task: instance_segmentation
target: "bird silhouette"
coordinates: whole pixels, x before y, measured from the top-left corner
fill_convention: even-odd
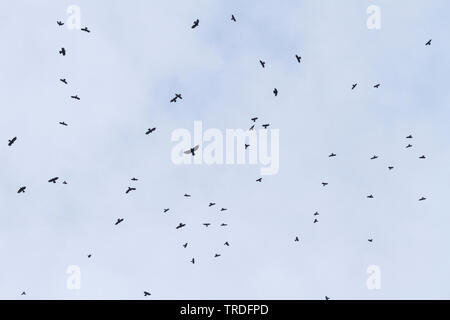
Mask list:
[[[426,159],[425,155],[423,155],[418,158],[420,159]]]
[[[379,157],[375,155],[370,158],[372,160],[373,160],[378,158]]]
[[[222,212],[228,210],[225,208],[221,208],[220,212],[221,211]]]
[[[204,226],[207,227],[211,225],[210,223],[203,223]]]
[[[24,187],[20,187],[17,193],[21,194],[19,193],[25,193],[26,187],[27,186],[22,186]]]
[[[252,125],[249,129],[249,131],[252,131],[254,129],[255,125]]]
[[[26,292],[24,291],[20,294],[22,295],[26,295]]]
[[[430,46],[432,41],[432,39],[431,39],[424,45],[426,45]]]
[[[223,244],[226,246],[230,246],[229,242],[228,241]]]
[[[188,243],[186,243],[182,245],[184,248],[187,248]]]
[[[232,14],[231,19],[232,21],[236,22],[235,16]]]
[[[392,166],[388,166],[389,171],[390,170],[394,169],[394,167]]]
[[[223,223],[219,226],[225,227],[223,226],[228,226],[228,224],[224,223]]]
[[[262,182],[262,178],[258,178],[260,179],[256,179],[256,182]]]
[[[216,205],[216,203],[214,203],[210,202],[209,205],[209,207]]]
[[[380,84],[376,84],[375,86],[374,84],[374,88],[379,88],[380,86]]]
[[[154,131],[156,130],[155,126],[154,128],[149,128],[146,133],[146,135],[148,135]]]
[[[411,148],[412,146],[413,145],[409,144],[405,147],[407,148]]]
[[[294,238],[296,239],[293,241],[298,242],[299,242],[299,240],[298,236]]]
[[[256,122],[257,119],[258,121],[258,117],[255,117],[250,119],[254,122]]]
[[[66,55],[66,51],[64,47],[62,48],[60,48],[62,49],[58,52],[64,56]]]
[[[14,137],[10,140],[8,140],[8,146],[12,146],[15,142],[17,139],[17,137]]]
[[[336,157],[336,154],[334,153],[332,153],[328,156],[331,157]]]
[[[274,88],[273,92],[276,97],[278,95],[278,91],[277,88]]]
[[[313,215],[316,216],[320,215],[318,214],[320,213],[316,211]]]
[[[62,182],[64,183],[62,184],[67,185],[67,182],[65,181]]]
[[[193,23],[194,24],[190,27],[193,29],[196,28],[199,24],[199,19],[196,19]]]
[[[372,199],[375,197],[371,194],[367,196],[367,198]]]
[[[295,56],[299,64],[301,61],[301,56],[299,56],[296,54]]]
[[[192,154],[192,156],[195,156],[195,150],[196,152],[199,148],[199,145],[196,146],[189,149],[191,150],[188,150],[183,153],[188,154]]]
[[[172,103],[172,102],[176,102],[178,98],[179,99],[183,99],[182,98],[181,94],[175,94],[175,97],[169,101]]]
[[[57,24],[60,26],[64,25],[64,23],[60,21],[57,21]]]
[[[83,31],[89,33],[90,33],[90,30],[86,27],[82,28],[81,27],[81,31]]]
[[[192,196],[188,194],[184,194],[184,197],[190,197]]]
[[[148,293],[150,292],[144,291],[144,298],[145,296],[149,296],[152,294]]]
[[[320,183],[323,185],[321,186],[325,186],[324,187],[328,185],[328,184],[329,183],[325,182]]]
[[[413,137],[412,135],[409,135],[405,138],[410,139],[414,138]]]
[[[59,122],[60,125],[64,126],[68,126],[68,124],[64,122]]]
[[[124,219],[122,218],[118,218],[116,222],[115,221],[115,225],[117,225],[124,221]]]
[[[132,180],[130,181],[138,181],[138,179],[134,177],[130,179]]]
[[[65,84],[68,84],[66,79],[64,78],[63,78],[59,80]]]
[[[427,199],[424,197],[422,197],[418,200],[421,201],[425,201]]]
[[[88,258],[92,258],[90,257],[93,255],[89,254],[87,256]]]
[[[135,191],[137,189],[133,187],[128,187],[127,192],[126,190],[126,194],[127,194],[132,191]]]
[[[170,209],[169,208],[165,208],[164,211],[164,213],[168,212]]]
[[[60,178],[59,177],[55,177],[47,181],[50,183],[54,183],[55,185],[56,181]]]
[[[352,90],[354,90],[356,88],[357,84],[358,83],[356,83],[352,85]]]
[[[313,223],[317,223],[320,222],[316,219],[314,219]]]
[[[261,126],[265,129],[266,129],[271,125],[269,124],[264,124]]]
[[[221,255],[216,253],[214,257],[216,258],[221,256]]]
[[[251,145],[248,144],[243,145],[245,146],[245,150],[246,149]]]
[[[373,242],[373,239],[368,239],[368,242]]]
[[[71,98],[76,100],[80,100],[81,99],[77,96],[79,95],[72,95]]]
[[[261,60],[259,60],[260,63],[263,68],[265,68],[265,62]]]
[[[331,299],[327,296],[325,296],[326,301],[327,300],[329,300]]]
[[[195,264],[195,258],[193,258],[189,261],[193,264]]]
[[[176,228],[177,229],[178,229],[182,228],[186,226],[186,224],[180,223],[179,224]]]

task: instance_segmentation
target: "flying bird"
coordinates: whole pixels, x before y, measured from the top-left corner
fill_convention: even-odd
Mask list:
[[[179,99],[183,99],[182,98],[181,94],[175,94],[175,97],[169,101],[172,102],[176,102],[178,98]]]
[[[259,60],[260,63],[263,68],[265,68],[265,62],[261,60]]]
[[[254,129],[255,125],[252,125],[249,129],[249,131],[252,131]]]
[[[236,20],[233,14],[232,13],[231,20],[235,22],[236,22]]]
[[[375,197],[371,194],[367,196],[367,198],[372,199]]]
[[[229,226],[227,224],[223,223],[219,226]]]
[[[373,242],[373,239],[368,239],[369,242]]]
[[[266,129],[271,125],[269,124],[264,124],[261,126],[265,129]]]
[[[90,257],[93,255],[89,254],[87,256],[88,258],[92,258]]]
[[[64,56],[66,55],[66,51],[64,47],[62,48],[60,48],[62,49],[58,52]]]
[[[222,212],[228,210],[225,208],[221,208],[220,212],[221,211]]]
[[[188,150],[183,153],[188,154],[192,154],[192,156],[195,156],[195,150],[196,152],[199,148],[199,145],[196,146],[189,149],[191,150]]]
[[[184,248],[187,248],[188,243],[186,243],[182,245]]]
[[[184,197],[190,197],[192,196],[188,194],[184,194]]]
[[[262,182],[262,178],[260,178],[255,181],[257,182]]]
[[[126,194],[127,194],[132,191],[135,191],[137,189],[133,187],[128,187],[127,192],[126,190]]]
[[[321,186],[325,186],[324,187],[328,185],[328,184],[329,183],[325,182],[320,183],[323,185]]]
[[[259,118],[257,117],[255,117],[250,119],[254,122],[257,122],[255,121]]]
[[[313,215],[316,216],[320,215],[318,214],[320,213],[316,211]]]
[[[20,294],[22,295],[26,295],[26,292],[24,291]]]
[[[352,85],[352,90],[354,90],[356,88],[357,84],[358,83],[356,83]]]
[[[430,46],[432,41],[432,39],[431,39],[424,45]]]
[[[277,88],[274,88],[273,92],[276,97],[278,95],[278,91]]]
[[[199,24],[199,19],[196,19],[191,27],[192,29],[196,28]]]
[[[409,135],[405,138],[410,139],[414,138],[413,137],[412,135]]]
[[[145,291],[144,292],[144,296],[150,296],[151,294],[149,292]]]
[[[421,197],[419,200],[419,201],[423,201],[427,199],[425,197]]]
[[[245,144],[245,149],[247,149],[250,145],[249,144]]]
[[[155,126],[154,128],[149,128],[146,133],[146,135],[148,135],[154,131],[156,130]]]
[[[56,181],[60,178],[59,177],[55,177],[47,181],[50,183],[54,183],[55,185]]]
[[[209,207],[213,206],[217,203],[214,203],[210,202],[209,205]]]
[[[375,86],[374,84],[374,88],[379,88],[380,86],[380,84],[376,84]]]
[[[130,181],[138,181],[138,179],[134,177],[130,179],[132,180]]]
[[[57,21],[58,26],[60,26],[64,25],[64,23],[60,21]]]
[[[90,30],[86,27],[82,28],[81,27],[81,31],[86,31],[84,32],[90,33]]]
[[[418,158],[420,159],[426,159],[425,155],[423,155]]]
[[[224,245],[226,246],[230,246],[228,242],[225,242]]]
[[[66,79],[64,78],[63,78],[59,80],[65,84],[68,84]]]
[[[375,155],[369,159],[373,160],[378,158],[379,157]]]
[[[116,222],[115,221],[115,225],[117,225],[124,221],[124,219],[122,218],[118,218]]]
[[[296,242],[299,242],[299,238],[297,237],[296,236],[294,241]]]
[[[412,146],[413,145],[409,144],[405,147],[407,148],[411,148]]]
[[[388,166],[388,169],[391,170],[395,167],[392,166]]]
[[[216,258],[221,256],[221,255],[216,253],[214,257]]]
[[[195,258],[193,258],[189,261],[193,264],[195,264]]]
[[[301,56],[299,56],[296,54],[295,56],[299,64],[301,61]]]
[[[65,181],[64,180],[63,184],[67,185],[67,182]]]
[[[77,96],[79,95],[72,95],[71,98],[74,99],[79,100],[81,99]]]
[[[336,157],[336,154],[334,153],[332,153],[328,156],[331,157]]]
[[[22,186],[24,187],[20,187],[17,193],[21,194],[19,193],[25,193],[26,187],[27,186]]]
[[[178,229],[182,228],[186,226],[186,224],[180,223],[179,224],[176,228],[177,229]]]
[[[203,223],[204,226],[207,227],[211,225],[210,223]]]
[[[169,208],[165,208],[164,211],[164,213],[168,212],[170,209]]]
[[[15,142],[17,139],[17,137],[14,137],[10,140],[8,140],[8,146],[12,146]]]
[[[59,124],[64,126],[68,126],[68,124],[64,122],[59,122]]]
[[[313,223],[317,223],[320,222],[316,219],[314,219]]]
[[[325,296],[326,301],[327,300],[329,300],[331,299],[327,296]]]

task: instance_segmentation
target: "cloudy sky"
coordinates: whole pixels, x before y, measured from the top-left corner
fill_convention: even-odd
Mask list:
[[[449,210],[449,101],[450,47],[448,40],[450,2],[444,0],[384,1],[380,0],[192,1],[23,0],[0,2],[0,34],[3,44],[0,53],[0,182],[0,299],[141,299],[146,289],[153,299],[323,299],[326,294],[333,299],[450,299]],[[252,117],[258,117],[257,130],[264,122],[280,132],[280,165],[278,174],[263,177],[259,184],[260,165],[175,165],[171,160],[172,132],[181,127],[193,132],[194,120],[202,121],[204,129],[249,129]],[[90,28],[89,33],[57,26],[56,20],[67,21],[67,8],[74,3],[81,9],[81,25]],[[369,30],[366,24],[370,4],[381,8],[381,30]],[[68,266],[79,266],[81,288],[73,291],[67,288]],[[380,290],[367,289],[368,266],[379,266]],[[169,103],[175,93],[181,93],[184,99]],[[56,185],[46,182],[54,176],[61,177]],[[16,143],[8,148],[8,139],[18,136]],[[27,186],[26,194],[16,194],[20,186]],[[144,135],[149,127],[158,128],[151,135]],[[57,54],[61,47],[66,48],[67,56]],[[199,27],[191,29],[193,21],[199,18]],[[319,212],[318,223],[313,223],[315,210]],[[280,93],[275,98],[271,90],[276,87]],[[125,194],[129,186],[138,190]],[[182,221],[186,228],[174,229]],[[267,61],[264,70],[258,60]],[[69,98],[77,93],[81,101]],[[126,219],[115,227],[118,218]],[[58,79],[67,78],[68,86]],[[300,65],[295,54],[302,56]]]

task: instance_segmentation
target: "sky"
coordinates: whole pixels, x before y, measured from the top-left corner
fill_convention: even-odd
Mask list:
[[[24,0],[0,2],[0,34],[3,44],[0,54],[0,218],[0,299],[325,299],[450,299],[449,211],[448,198],[450,176],[449,105],[450,46],[448,39],[450,2],[442,0],[385,1],[381,0],[229,1],[108,1]],[[173,131],[183,128],[193,133],[195,121],[202,121],[203,129],[248,129],[256,116],[258,129],[264,122],[279,131],[279,172],[260,178],[260,165],[175,165],[171,159]],[[67,21],[70,4],[81,8],[81,25],[89,27],[90,33],[57,25],[56,20]],[[381,29],[367,28],[368,6],[380,7]],[[367,287],[369,266],[378,266],[377,289]],[[67,286],[69,266],[77,267],[79,288]],[[184,99],[170,103],[175,93],[181,93]],[[55,184],[46,182],[57,175],[61,179]],[[27,186],[25,194],[16,193],[20,186]],[[148,136],[144,132],[153,126],[157,129]],[[16,136],[18,140],[10,147],[7,141]],[[190,28],[196,18],[200,21],[198,28]],[[64,46],[66,57],[57,53]],[[137,189],[125,195],[130,185]],[[276,87],[279,92],[276,98],[271,91]],[[77,93],[81,101],[69,98]],[[182,221],[186,228],[174,228]],[[258,60],[267,62],[263,69]],[[298,64],[295,53],[302,57]]]

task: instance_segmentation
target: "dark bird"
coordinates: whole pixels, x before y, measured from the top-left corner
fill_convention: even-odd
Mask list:
[[[301,61],[301,56],[299,56],[296,54],[295,56],[299,64]]]
[[[421,197],[419,200],[419,201],[423,201],[427,199],[425,197]]]
[[[164,211],[164,213],[168,212],[170,209],[169,208],[165,208]]]
[[[17,139],[17,137],[15,137],[10,140],[8,140],[8,146],[12,146],[15,142]]]
[[[26,295],[26,292],[25,291],[20,294],[22,295]]]
[[[299,238],[297,237],[296,236],[294,241],[296,242],[299,242]]]
[[[313,215],[316,216],[320,215],[318,214],[320,213],[316,211]]]
[[[327,296],[325,296],[326,301],[327,300],[329,300],[331,299]]]
[[[368,239],[369,242],[373,242],[373,239]]]
[[[332,153],[328,156],[331,157],[336,157],[336,154],[334,153]]]
[[[255,181],[257,182],[262,182],[262,178],[260,178]]]
[[[265,68],[265,62],[261,60],[259,60],[260,63],[263,68]]]
[[[356,83],[352,85],[352,90],[356,88],[357,84],[358,83]]]
[[[264,124],[261,126],[265,129],[266,129],[271,125],[269,124]]]
[[[374,84],[374,88],[379,88],[380,86],[380,84],[376,84],[375,86]]]
[[[230,246],[228,242],[225,242],[224,245],[226,246]]]
[[[191,150],[188,150],[183,153],[188,154],[192,154],[192,156],[195,156],[195,150],[196,152],[199,148],[199,145],[196,146],[189,149]]]
[[[225,208],[221,208],[220,212],[221,211],[222,212],[228,210]]]
[[[65,181],[62,183],[65,185],[67,185],[67,182]]]
[[[214,203],[210,202],[209,205],[209,207],[213,206],[217,203]]]
[[[236,22],[236,20],[233,14],[231,17],[232,22],[233,21]]]
[[[144,296],[150,296],[151,294],[149,292],[145,291],[144,292]]]
[[[87,256],[88,258],[92,258],[90,257],[93,255],[89,254]]]
[[[367,196],[367,198],[372,199],[375,197],[371,194]]]
[[[66,51],[65,48],[60,48],[62,49],[58,52],[64,56],[66,55]]]
[[[255,117],[250,119],[254,122],[257,122],[255,121],[259,118],[257,117]]]
[[[186,243],[182,245],[184,248],[187,248],[188,243]]]
[[[117,225],[124,221],[124,219],[122,218],[118,218],[116,222],[115,221],[115,225]]]
[[[409,144],[405,147],[407,148],[411,148],[412,146],[413,145]]]
[[[313,223],[315,223],[320,222],[316,219],[314,219]]]
[[[327,186],[329,184],[326,182],[322,182],[322,186]]]
[[[373,160],[378,158],[379,157],[375,155],[369,159]]]
[[[216,253],[214,257],[216,258],[221,256],[221,255]]]
[[[134,177],[130,179],[132,180],[130,181],[138,181],[138,179]]]
[[[176,228],[177,229],[178,229],[182,228],[186,226],[186,224],[180,223],[179,224]]]
[[[219,226],[228,226],[228,224],[223,223]]]
[[[249,129],[249,131],[253,130],[255,126],[256,125],[252,125]]]
[[[184,197],[190,197],[192,196],[188,194],[184,194]]]
[[[59,124],[64,126],[68,126],[68,124],[64,122],[59,122]]]
[[[25,193],[26,187],[27,186],[23,186],[22,188],[21,186],[17,193],[21,194],[19,193]]]
[[[192,29],[196,28],[199,24],[199,19],[196,19],[191,27]]]
[[[210,223],[203,223],[204,226],[207,227],[211,225]]]
[[[50,183],[54,183],[55,185],[56,181],[60,178],[59,177],[55,177],[47,181]]]
[[[155,128],[149,128],[146,133],[146,135],[148,135],[157,129]]]
[[[65,84],[68,84],[66,79],[64,78],[63,78],[59,80]]]
[[[388,166],[388,169],[391,170],[395,167],[392,166]]]
[[[426,45],[430,46],[432,41],[432,39],[431,39],[424,45]]]
[[[176,102],[178,98],[181,99],[182,99],[182,98],[181,94],[175,94],[175,97],[169,101],[172,102]]]
[[[81,99],[77,96],[79,95],[74,95],[70,97],[73,99],[79,100]]]
[[[425,155],[423,155],[418,158],[420,159],[426,159]]]
[[[84,32],[90,33],[90,30],[86,27],[82,28],[81,27],[81,31],[86,31]]]
[[[405,138],[410,139],[414,138],[413,137],[412,135],[409,135]]]
[[[247,149],[250,145],[249,144],[245,144],[245,149]]]
[[[60,21],[57,21],[57,24],[60,26],[64,25],[64,23]]]
[[[277,88],[274,88],[273,92],[276,97],[278,95],[278,91]]]
[[[128,187],[127,192],[126,190],[126,194],[127,194],[132,191],[135,191],[137,189],[133,187]]]
[[[193,264],[195,264],[195,259],[193,257],[192,260],[189,261]]]

